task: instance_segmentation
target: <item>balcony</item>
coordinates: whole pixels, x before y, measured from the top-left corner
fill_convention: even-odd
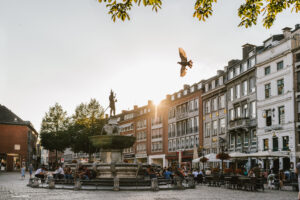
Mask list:
[[[250,125],[250,119],[248,118],[238,118],[240,119],[236,119],[229,122],[229,130],[231,130],[243,128],[248,128]]]
[[[282,128],[282,126],[277,124],[278,125],[273,125],[265,127],[264,131],[265,129],[265,133],[266,132],[274,130],[281,130]]]
[[[188,112],[184,112],[182,113],[177,113],[176,116],[176,120],[180,120],[188,117]]]

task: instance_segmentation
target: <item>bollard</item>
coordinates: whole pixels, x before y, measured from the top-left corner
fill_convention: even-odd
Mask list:
[[[119,178],[118,177],[114,177],[114,182],[113,191],[119,191],[120,190],[119,183]]]
[[[26,185],[31,187],[33,183],[33,179],[31,177],[29,180],[29,183]]]
[[[75,181],[74,190],[80,190],[81,188],[81,182],[78,180]]]
[[[179,189],[184,189],[182,183],[182,178],[178,176],[175,177],[176,184],[176,188]]]
[[[188,177],[188,188],[195,188],[195,182],[193,178],[192,177]]]
[[[49,179],[49,183],[48,188],[51,189],[55,189],[55,183],[54,179]]]
[[[158,183],[158,179],[156,178],[152,178],[151,181],[151,187],[152,191],[158,191],[159,189]]]
[[[37,178],[34,178],[33,182],[31,186],[34,188],[40,187],[39,186],[39,182]]]

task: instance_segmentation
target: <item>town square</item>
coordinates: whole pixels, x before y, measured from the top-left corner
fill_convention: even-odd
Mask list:
[[[70,0],[36,1],[1,0],[0,5],[0,200],[29,199],[147,199],[159,200],[170,199],[249,200],[257,199],[300,200],[300,22],[299,18],[300,4],[299,0],[247,0],[239,1],[195,0],[191,1],[175,0]]]

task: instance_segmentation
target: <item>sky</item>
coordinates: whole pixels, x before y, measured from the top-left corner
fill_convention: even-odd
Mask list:
[[[123,110],[132,109],[134,105],[143,106],[150,100],[159,103],[167,94],[171,94],[182,89],[184,84],[192,84],[215,75],[217,70],[223,69],[230,59],[238,59],[242,57],[242,45],[246,43],[261,45],[263,41],[273,34],[281,34],[284,27],[293,27],[300,22],[300,14],[291,14],[289,10],[279,15],[272,28],[267,29],[262,26],[261,18],[256,26],[250,28],[238,27],[240,20],[237,14],[237,9],[242,1],[233,0],[219,1],[214,7],[214,14],[205,22],[201,22],[192,17],[195,0],[164,0],[162,8],[158,13],[152,12],[151,8],[135,7],[130,11],[131,20],[124,22],[118,21],[114,23],[111,19],[106,7],[95,0],[28,0],[24,1],[16,0],[0,0],[0,104],[4,105],[24,120],[30,121],[39,132],[42,119],[51,106],[58,102],[67,111],[68,115],[72,115],[77,105],[88,102],[92,98],[96,98],[105,109],[109,104],[108,98],[111,88],[116,93],[118,101],[116,104],[117,114]],[[178,47],[184,48],[189,59],[193,60],[193,68],[188,70],[187,75],[181,79],[179,75],[180,67],[177,63],[179,59]]]

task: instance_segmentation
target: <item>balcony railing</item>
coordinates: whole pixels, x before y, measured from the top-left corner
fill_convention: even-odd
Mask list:
[[[250,119],[248,118],[238,118],[240,119],[236,119],[229,122],[229,129],[232,129],[244,127],[248,127],[250,124]]]

